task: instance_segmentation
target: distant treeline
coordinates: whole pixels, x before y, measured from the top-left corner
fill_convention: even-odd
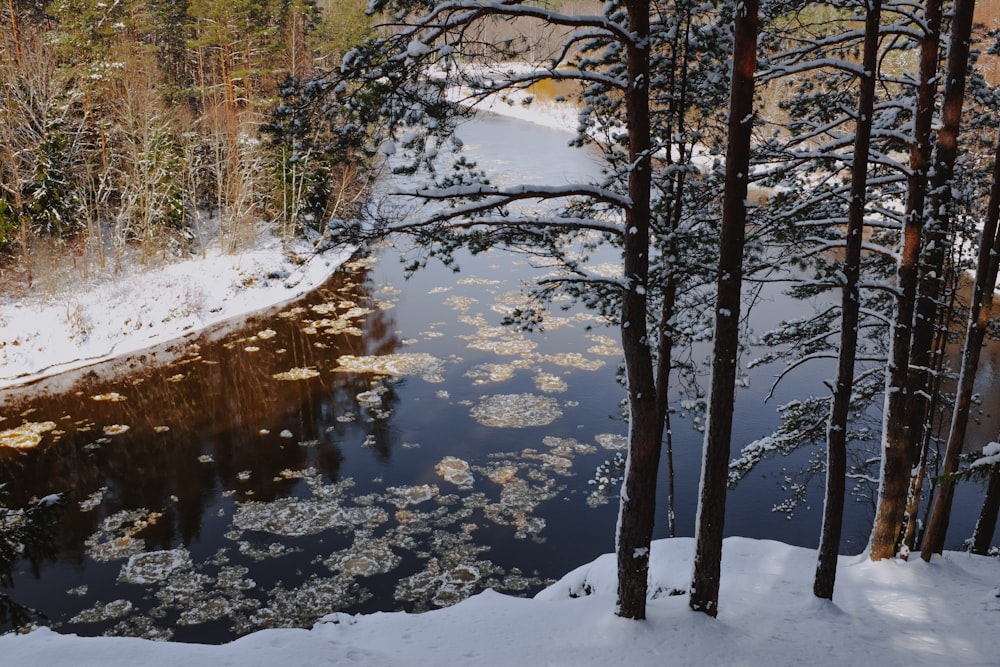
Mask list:
[[[336,66],[342,54],[371,30],[362,0],[7,0],[0,9],[0,261],[9,286],[11,267],[27,288],[33,281],[32,248],[72,247],[87,267],[117,268],[130,247],[143,259],[183,248],[200,235],[234,249],[251,236],[260,221],[272,221],[280,235],[291,236],[321,223],[357,189],[349,159],[310,168],[289,141],[260,132],[277,105],[283,81],[308,78],[319,68]]]

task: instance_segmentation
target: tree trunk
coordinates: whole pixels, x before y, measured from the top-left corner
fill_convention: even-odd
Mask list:
[[[626,213],[624,240],[624,272],[625,288],[622,311],[621,333],[625,362],[629,402],[629,448],[621,496],[617,536],[618,594],[617,614],[625,618],[644,619],[648,585],[649,552],[655,516],[656,485],[660,454],[656,388],[647,329],[648,256],[649,246],[651,168],[650,153],[649,84],[649,0],[629,0],[626,4],[630,32],[637,37],[627,47],[628,86],[626,100],[630,171],[628,185],[631,204]]]
[[[952,476],[957,470],[959,457],[963,449],[980,356],[989,322],[997,276],[1000,265],[1000,175],[1000,136],[998,136],[990,198],[981,239],[973,294],[957,392],[942,470],[939,492],[934,504],[921,553],[923,560],[928,561],[933,553],[941,553],[947,532],[954,492],[955,480]]]
[[[668,224],[670,241],[665,252],[667,256],[677,256],[676,235],[685,216],[684,198],[687,173],[683,170],[670,171],[669,167],[674,164],[674,148],[676,144],[678,156],[683,160],[685,148],[683,139],[675,144],[673,137],[685,137],[685,114],[688,108],[688,51],[691,22],[690,6],[685,6],[681,11],[685,12],[684,29],[675,32],[670,48],[675,55],[673,65],[667,73],[669,96],[668,112],[670,120],[665,136],[672,137],[663,157],[669,168],[668,190],[664,198],[670,201]],[[676,311],[678,284],[677,273],[672,268],[661,292],[662,303],[659,327],[658,357],[656,370],[657,404],[659,442],[663,444],[666,456],[668,537],[676,536],[675,505],[675,473],[673,461],[673,445],[670,421],[669,406],[670,379],[674,339],[671,323]]]
[[[740,308],[746,217],[746,201],[749,171],[759,16],[759,0],[747,0],[740,4],[736,17],[724,190],[711,380],[708,414],[696,524],[696,548],[693,577],[689,603],[692,609],[713,616],[717,616],[727,486],[738,349]]]
[[[1000,508],[1000,472],[995,470],[990,474],[989,482],[982,509],[974,531],[972,552],[981,555],[987,555],[993,538]]]
[[[15,58],[15,64],[19,70],[22,66],[22,55],[19,32],[17,11],[12,0],[8,0],[8,10],[10,15],[12,39]]]
[[[12,147],[8,149],[11,157],[10,164],[12,177],[14,200],[14,214],[19,226],[19,240],[22,263],[24,269],[26,283],[29,290],[33,285],[33,278],[32,259],[30,249],[30,217],[24,214],[24,205],[22,193],[23,182],[20,175],[21,171]]]
[[[675,536],[674,490],[675,489],[672,444],[672,435],[670,431],[669,404],[670,376],[672,365],[673,341],[673,333],[670,329],[670,321],[675,311],[677,288],[677,280],[671,274],[662,292],[662,307],[660,315],[658,353],[656,369],[656,387],[657,441],[665,449],[668,480],[668,505],[667,509],[669,538]],[[676,191],[675,196],[681,196]]]
[[[925,11],[925,31],[920,43],[919,82],[917,86],[917,105],[914,111],[913,143],[910,149],[910,174],[906,199],[906,217],[903,230],[903,241],[897,273],[897,283],[900,294],[897,301],[889,368],[886,377],[886,448],[901,454],[892,461],[893,468],[899,468],[908,443],[914,441],[927,442],[926,438],[912,436],[907,426],[906,411],[909,400],[907,381],[910,362],[910,340],[917,297],[917,264],[920,254],[920,242],[924,224],[924,209],[927,199],[927,176],[931,159],[931,136],[933,124],[939,49],[941,41],[941,0],[928,0]],[[875,524],[885,526],[876,536],[873,532],[871,548],[873,559],[891,558],[897,551],[896,539],[893,535],[897,509],[896,505],[886,504],[879,507],[889,514]],[[915,528],[915,512],[919,510],[923,474],[922,469],[916,477],[911,477],[904,521]],[[901,470],[888,475],[891,484],[897,484],[904,478]],[[893,487],[886,491],[885,497],[899,497],[903,492]]]
[[[864,73],[861,80],[852,168],[851,195],[846,233],[846,248],[843,264],[844,284],[842,289],[841,330],[837,375],[827,432],[827,458],[826,489],[823,519],[813,591],[817,597],[828,599],[833,597],[841,535],[847,465],[847,429],[857,350],[860,303],[859,283],[870,143],[871,138],[881,14],[881,0],[872,0],[867,9],[863,58]]]
[[[926,369],[930,367],[935,330],[934,325],[944,263],[944,249],[949,217],[940,213],[949,201],[956,157],[972,24],[973,0],[958,0],[955,5],[955,17],[952,22],[941,125],[937,139],[929,209],[932,227],[928,229],[923,274],[917,279],[917,249],[908,235],[915,232],[917,246],[920,242],[921,225],[911,230],[915,214],[920,209],[908,209],[902,258],[898,269],[903,296],[899,302],[886,395],[886,431],[884,435],[879,496],[870,544],[870,558],[874,560],[894,557],[902,535],[911,473],[926,412],[926,404],[918,394],[925,389],[928,379]],[[910,281],[919,286],[919,299],[909,302]],[[913,307],[916,317],[907,317],[902,309]],[[904,335],[909,337],[908,345],[899,341]],[[906,345],[908,354],[902,355],[901,344]]]

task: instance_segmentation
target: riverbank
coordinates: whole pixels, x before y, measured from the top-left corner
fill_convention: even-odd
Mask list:
[[[151,269],[138,266],[83,286],[75,285],[73,293],[41,293],[36,297],[0,303],[0,389],[18,386],[175,340],[230,320],[302,296],[320,285],[350,256],[351,250],[342,248],[316,253],[310,243],[283,244],[277,238],[264,236],[252,249],[230,255],[214,247],[201,256]]]
[[[26,635],[0,636],[0,652],[9,663],[21,667],[99,667],[231,665],[269,667],[274,664],[395,666],[414,665],[561,665],[583,667],[622,663],[636,665],[833,665],[992,666],[1000,649],[1000,635],[994,631],[1000,614],[997,586],[1000,560],[951,552],[929,563],[893,561],[872,563],[864,556],[840,558],[835,602],[817,600],[810,594],[815,552],[770,541],[730,538],[725,540],[719,617],[715,619],[688,610],[687,596],[676,592],[689,584],[693,538],[655,541],[651,557],[651,599],[646,621],[629,621],[614,616],[615,560],[610,554],[572,572],[531,600],[486,591],[448,608],[413,615],[399,612],[354,616],[335,613],[311,629],[277,629],[257,632],[225,645],[214,646],[151,641],[133,638],[81,638],[41,629]]]
[[[132,266],[82,286],[78,282],[60,292],[40,290],[34,295],[15,300],[0,300],[0,390],[18,387],[176,340],[231,320],[292,300],[318,287],[350,256],[352,249],[332,249],[318,255],[306,241],[287,245],[264,232],[252,248],[227,255],[215,243],[201,255],[155,268]],[[574,130],[578,111],[574,102],[543,99],[530,104],[531,96],[516,90],[509,98],[488,100],[481,106],[484,111],[566,132]]]
[[[289,245],[263,232],[253,248],[234,254],[225,254],[215,244],[202,255],[155,268],[133,266],[83,286],[77,283],[60,294],[39,290],[36,296],[0,302],[0,390],[17,387],[170,342],[248,314],[282,304],[317,288],[349,257],[353,249],[333,249],[317,255],[306,241]],[[514,91],[509,97],[486,100],[480,110],[566,132],[574,131],[578,108],[569,100],[536,100],[522,91]]]

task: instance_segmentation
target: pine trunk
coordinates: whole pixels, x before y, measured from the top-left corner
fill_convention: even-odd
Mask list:
[[[841,535],[847,467],[847,429],[857,350],[860,307],[859,280],[867,185],[867,174],[872,128],[881,13],[881,0],[872,0],[867,9],[863,58],[863,74],[861,81],[852,168],[851,195],[846,233],[846,245],[843,269],[841,332],[837,374],[827,433],[827,462],[825,502],[817,565],[813,590],[817,597],[828,599],[833,597]]]
[[[905,370],[909,365],[910,331],[916,299],[917,260],[923,223],[928,181],[928,173],[932,151],[932,134],[942,17],[941,0],[928,0],[925,12],[925,32],[920,45],[919,80],[917,91],[917,103],[914,115],[914,142],[911,147],[910,158],[911,173],[908,185],[907,214],[903,257],[907,268],[907,279],[898,281],[902,300],[907,305],[904,309],[901,305],[894,333],[901,339],[895,342],[905,354],[894,360],[892,368]],[[929,444],[929,433],[924,433],[922,437],[913,436],[912,441],[920,443],[918,449],[910,448],[911,469],[914,462],[919,460],[915,474],[911,472],[906,508],[903,517],[904,555],[913,549],[916,536],[916,514],[919,510]],[[891,405],[893,411],[888,422],[901,419],[907,409],[905,389],[909,374],[896,371],[894,389],[904,388],[901,401],[897,400]],[[888,539],[894,531],[886,531],[883,557],[891,557],[898,550],[895,543],[888,545]],[[932,414],[932,405],[923,405],[924,414]],[[904,320],[908,326],[899,326]]]
[[[677,291],[677,281],[672,274],[667,280],[662,292],[662,309],[660,314],[658,352],[656,367],[656,389],[657,441],[665,452],[667,459],[668,491],[667,495],[668,537],[675,537],[674,491],[675,489],[672,444],[672,438],[670,433],[669,404],[670,378],[672,366],[673,342],[673,333],[670,329],[670,321],[674,315]]]
[[[617,615],[632,619],[645,619],[648,578],[649,554],[655,515],[656,485],[660,454],[656,388],[647,334],[648,252],[649,246],[651,165],[650,161],[649,78],[649,0],[630,0],[626,5],[630,30],[637,37],[628,47],[628,88],[625,94],[630,163],[629,184],[630,207],[626,212],[624,251],[624,279],[626,284],[623,300],[621,331],[629,398],[629,450],[621,497],[617,542],[618,584]]]
[[[989,482],[982,509],[974,531],[972,552],[981,555],[987,555],[993,538],[1000,508],[1000,472],[995,470],[990,474]]]
[[[717,615],[735,384],[736,379],[746,214],[746,209],[754,99],[759,14],[759,0],[747,0],[741,3],[735,19],[735,33],[722,218],[710,394],[696,525],[696,547],[693,578],[689,603],[692,609],[713,616]]]
[[[917,252],[921,243],[919,227],[915,247],[908,236],[904,237],[903,257],[899,270],[901,288],[905,292],[900,302],[893,342],[894,349],[889,371],[880,491],[870,546],[870,558],[876,560],[895,556],[902,536],[912,469],[921,440],[921,431],[926,415],[926,404],[920,394],[925,391],[929,379],[926,370],[931,367],[936,315],[945,258],[944,250],[950,221],[947,215],[941,215],[949,203],[958,143],[974,4],[973,0],[957,0],[951,29],[941,127],[938,133],[931,180],[928,225],[922,274],[917,278],[917,257],[907,254]],[[913,304],[907,302],[909,281],[914,281],[920,294]],[[909,336],[908,354],[905,358],[898,346],[903,335]],[[912,305],[916,316],[908,318],[900,311]],[[909,236],[911,221],[908,217],[905,234]]]
[[[934,504],[920,557],[928,561],[933,553],[942,553],[948,526],[955,485],[953,474],[957,471],[958,460],[963,448],[974,391],[974,385],[984,340],[989,325],[994,292],[1000,260],[1000,173],[1000,137],[998,137],[990,198],[980,245],[976,275],[957,393],[950,426],[939,491]]]

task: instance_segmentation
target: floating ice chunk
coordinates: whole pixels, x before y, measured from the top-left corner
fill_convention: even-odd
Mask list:
[[[526,393],[520,394],[502,394],[483,397],[478,405],[474,406],[471,411],[471,416],[482,425],[500,428],[522,428],[549,425],[563,415],[558,403],[554,398]]]
[[[190,553],[187,549],[179,548],[170,550],[147,552],[132,555],[121,570],[117,580],[124,582],[144,585],[164,581],[172,577],[175,573],[193,567]]]

